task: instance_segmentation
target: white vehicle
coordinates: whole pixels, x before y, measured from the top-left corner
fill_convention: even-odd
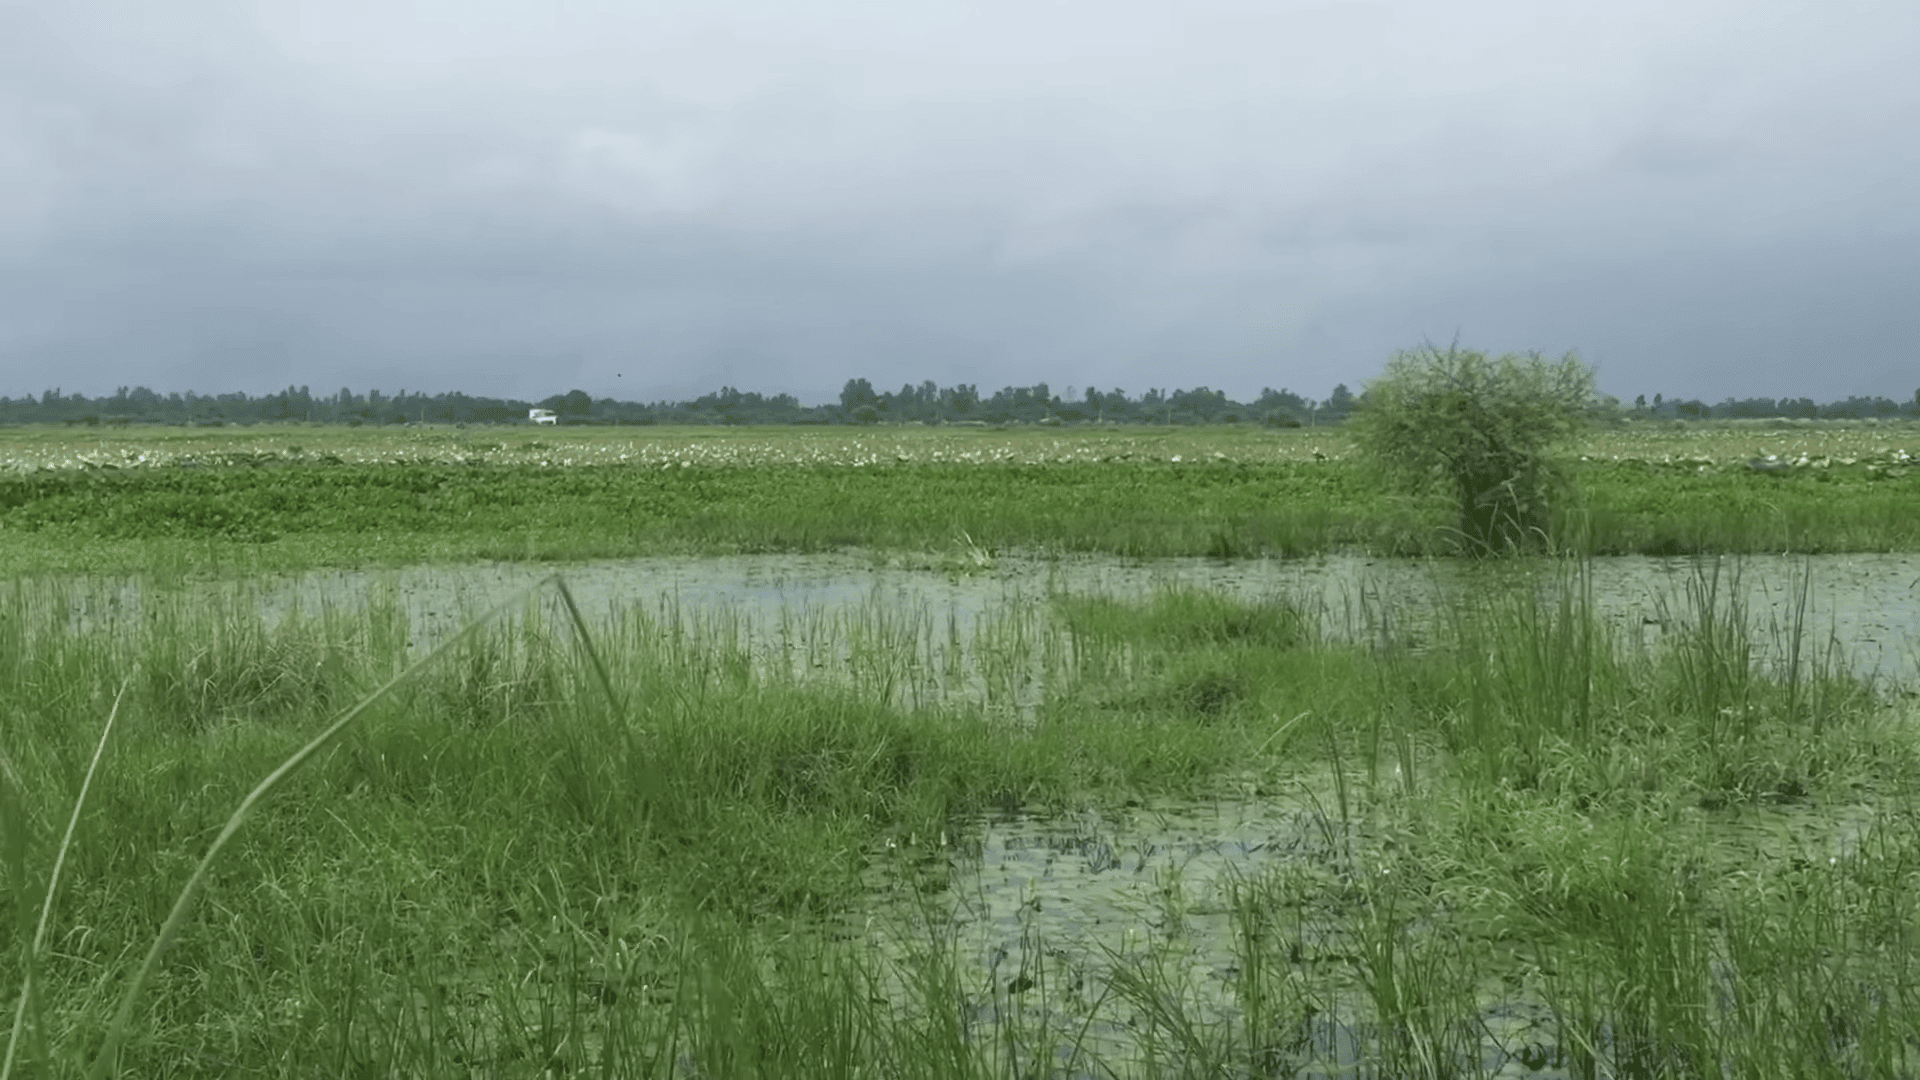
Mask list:
[[[535,424],[557,425],[558,419],[555,411],[533,407],[529,412],[529,420]]]

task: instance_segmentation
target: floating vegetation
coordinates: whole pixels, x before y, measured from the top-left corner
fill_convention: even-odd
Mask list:
[[[210,429],[132,428],[111,430],[19,429],[0,431],[0,470],[252,466],[280,464],[533,464],[555,468],[617,464],[669,468],[799,465],[862,467],[909,464],[1189,463],[1342,462],[1351,451],[1340,429],[1277,430],[1245,426],[1163,428],[1090,425],[1071,428],[908,426],[881,428],[548,428],[536,437],[516,427],[462,429],[438,427],[361,428],[270,426]],[[1591,429],[1572,449],[1578,460],[1715,470],[1739,467],[1755,460],[1788,461],[1805,468],[1868,466],[1905,469],[1920,457],[1920,426],[1896,422],[1727,422],[1695,425],[1628,423]]]

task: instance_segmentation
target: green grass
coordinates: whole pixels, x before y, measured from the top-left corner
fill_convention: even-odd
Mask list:
[[[850,669],[767,665],[724,622],[698,626],[634,609],[581,628],[545,593],[472,632],[377,701],[369,696],[419,658],[394,597],[267,621],[245,590],[150,588],[136,618],[85,628],[66,621],[79,586],[19,581],[0,596],[0,816],[3,922],[19,929],[0,961],[0,985],[30,988],[16,1050],[21,1075],[75,1075],[98,1055],[122,1000],[189,880],[202,890],[130,1011],[121,1075],[924,1076],[1095,1075],[1285,1075],[1360,1047],[1364,1075],[1477,1075],[1536,1054],[1572,1075],[1906,1075],[1920,1062],[1920,850],[1912,721],[1805,652],[1793,679],[1755,673],[1726,571],[1704,565],[1659,654],[1623,650],[1600,629],[1577,565],[1499,567],[1454,602],[1442,648],[1326,643],[1312,611],[1173,588],[1142,598],[1073,595],[985,620],[960,655],[1043,688],[1025,709],[932,693],[915,709],[901,681],[949,630],[872,612],[850,629],[868,659]],[[1165,878],[1161,927],[1088,961],[1026,939],[1018,996],[1003,976],[982,1021],[980,972],[941,913],[946,866],[985,813],[1131,805],[1163,795],[1298,798],[1315,808],[1299,857],[1238,879],[1223,900],[1235,958],[1223,1010],[1196,983],[1179,925],[1210,900]],[[910,948],[878,953],[836,942],[835,919],[871,904],[876,869],[928,899]],[[352,708],[364,709],[240,822],[230,816],[263,778]],[[118,717],[67,846],[59,840],[111,714]],[[1853,807],[1871,823],[1842,844],[1829,824]],[[225,829],[233,838],[197,879],[194,866]],[[45,940],[32,929],[51,896]]]
[[[293,568],[512,560],[575,560],[646,555],[832,551],[852,548],[923,553],[966,547],[1154,556],[1285,557],[1340,549],[1402,555],[1447,553],[1457,546],[1446,507],[1381,492],[1358,465],[1345,461],[1235,461],[880,462],[871,464],[702,465],[680,468],[610,464],[329,463],[324,459],[180,467],[45,470],[0,476],[0,575],[81,573],[256,572]],[[1775,477],[1740,468],[1703,472],[1690,463],[1588,462],[1574,469],[1580,495],[1558,513],[1557,546],[1592,554],[1884,551],[1920,549],[1920,472],[1835,466]]]
[[[1582,552],[1593,554],[1693,555],[1722,553],[1910,551],[1920,547],[1920,472],[1896,472],[1859,465],[1803,469],[1783,477],[1739,469],[1703,472],[1694,464],[1657,465],[1634,462],[1583,467],[1577,474],[1585,502],[1569,510],[1562,528],[1565,539]]]
[[[850,546],[917,551],[950,548],[963,533],[992,548],[1027,547],[1153,555],[1196,552],[1304,551],[1363,542],[1366,507],[1381,503],[1358,487],[1357,477],[1292,464],[1258,471],[1230,466],[1069,465],[724,468],[659,471],[610,466],[563,469],[426,465],[288,466],[103,472],[46,472],[0,479],[0,524],[9,534],[5,571],[55,572],[84,565],[98,572],[213,563],[236,569],[488,559],[577,559],[647,554],[834,550]]]

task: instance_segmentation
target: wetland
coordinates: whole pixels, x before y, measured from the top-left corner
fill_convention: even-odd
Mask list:
[[[979,493],[984,506],[881,537],[842,525],[762,526],[771,550],[744,551],[732,524],[696,543],[681,510],[628,548],[567,541],[564,514],[532,515],[564,562],[496,558],[411,514],[453,489],[417,489],[350,525],[404,538],[357,561],[312,505],[262,495],[303,465],[150,466],[186,508],[216,506],[215,479],[270,516],[139,518],[77,501],[71,476],[0,500],[15,573],[0,585],[0,851],[9,938],[0,983],[21,989],[9,1059],[33,1075],[79,1074],[116,1029],[115,1006],[183,886],[204,889],[133,1009],[116,1066],[123,1075],[796,1076],[1903,1076],[1920,1067],[1920,832],[1914,812],[1920,561],[1883,533],[1879,550],[1596,553],[1488,565],[1353,545],[1351,538],[1428,530],[1418,509],[1358,503],[1348,541],[1284,558],[1261,534],[1230,460],[1179,473],[1173,455],[1237,453],[1234,442],[1129,444],[1146,466],[1093,439],[1007,473],[917,473],[898,460],[828,466],[797,485],[856,505],[925,480]],[[1711,468],[1645,469],[1685,504],[1687,476],[1717,497],[1754,487],[1778,521],[1839,519],[1833,493],[1871,490],[1897,522],[1909,480],[1835,465],[1836,480],[1745,471],[1740,441]],[[259,780],[339,717],[366,708],[263,800],[200,879],[193,866]],[[1054,542],[1110,493],[1144,484],[1146,502],[1191,495],[1082,547]],[[585,533],[612,479],[561,479],[579,487]],[[723,470],[706,495],[773,492]],[[117,718],[87,796],[81,788],[108,716]],[[29,553],[63,546],[106,559],[50,558],[23,569]],[[1304,451],[1288,475],[1322,483]],[[796,452],[764,436],[744,454]]]

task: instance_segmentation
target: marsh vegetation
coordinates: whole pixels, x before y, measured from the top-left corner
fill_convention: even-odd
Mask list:
[[[1022,604],[982,613],[954,654],[1009,683],[1037,677],[1046,690],[1029,708],[997,708],[964,680],[903,705],[894,688],[927,664],[929,640],[960,630],[871,615],[857,663],[772,665],[728,625],[635,606],[592,620],[611,695],[551,594],[511,610],[399,685],[258,809],[220,861],[138,1008],[120,1066],[127,1075],[1229,1075],[1691,1075],[1802,1063],[1798,1075],[1898,1075],[1920,1051],[1913,997],[1920,858],[1910,709],[1853,681],[1811,647],[1759,668],[1726,571],[1705,564],[1657,651],[1626,646],[1598,615],[1579,567],[1506,570],[1447,601],[1448,647],[1397,648],[1389,627],[1360,644],[1330,640],[1309,605],[1166,585],[1141,595],[1055,592],[1038,622]],[[17,1053],[54,1073],[98,1051],[117,998],[200,853],[253,783],[330,720],[422,654],[397,598],[268,617],[238,595],[155,590],[128,624],[58,629],[74,598],[51,584],[17,583],[6,594],[0,662],[19,697],[6,729],[7,895],[14,927],[33,925],[63,822],[116,693],[120,718],[73,838],[41,951],[9,950],[8,983],[35,976]]]
[[[968,585],[1025,578],[943,618],[900,589],[874,589],[835,608],[674,602],[614,589],[574,605],[545,583],[481,621],[491,595],[451,609],[378,584],[266,602],[240,551],[332,533],[287,493],[275,520],[308,522],[270,542],[199,532],[92,547],[119,510],[61,502],[59,485],[105,474],[65,469],[19,480],[53,487],[13,503],[8,534],[128,553],[130,579],[14,572],[0,589],[0,924],[9,928],[0,971],[19,1015],[3,1071],[20,1075],[260,1076],[1903,1076],[1920,1066],[1920,854],[1914,700],[1898,681],[1863,679],[1805,564],[1786,559],[1757,618],[1749,562],[1685,559],[1651,636],[1597,593],[1605,563],[1584,557],[1428,566],[1422,623],[1363,586],[1343,605],[1300,582],[1259,589],[1194,574],[1076,575],[1054,554],[1011,555],[989,514],[871,536],[855,563]],[[1232,520],[1231,462],[1180,472],[1169,454],[1144,464],[1024,465],[966,483],[993,512],[1001,484],[1110,499],[1163,470],[1193,498],[1131,527],[1152,552],[1194,544],[1176,510],[1197,505],[1207,528]],[[895,464],[784,474],[788,486],[882,510],[949,474]],[[1803,484],[1816,494],[1856,483],[1900,508],[1906,476],[1762,476],[1741,467],[1742,443],[1723,467],[1621,465],[1684,485]],[[159,468],[146,490],[194,494],[202,476],[226,477],[247,507],[254,476],[300,475],[328,507],[328,468]],[[300,769],[275,782],[197,879],[195,868],[263,777],[345,717]],[[351,529],[445,538],[363,483],[375,507]],[[703,473],[704,491],[783,504],[744,467]],[[533,466],[494,475],[508,484],[616,485],[613,478]],[[510,497],[558,551],[576,518],[538,516],[527,486]],[[144,961],[190,880],[200,890],[150,970]],[[1065,494],[1016,520],[1078,520]],[[694,528],[671,514],[647,545]]]
[[[629,431],[280,428],[163,432],[0,431],[0,574],[206,572],[235,575],[318,566],[406,565],[484,560],[570,561],[664,554],[816,553],[858,549],[942,554],[963,543],[987,552],[1098,553],[1127,556],[1289,557],[1341,550],[1402,557],[1462,551],[1459,504],[1443,492],[1404,496],[1384,487],[1340,432],[1226,428],[1031,430],[893,428],[872,432],[778,429]],[[1598,555],[1904,551],[1920,549],[1920,427],[1781,423],[1690,428],[1621,426],[1589,432],[1554,459],[1579,497],[1554,506],[1547,531],[1554,550]],[[1764,472],[1749,463],[1771,459],[1788,467]]]

